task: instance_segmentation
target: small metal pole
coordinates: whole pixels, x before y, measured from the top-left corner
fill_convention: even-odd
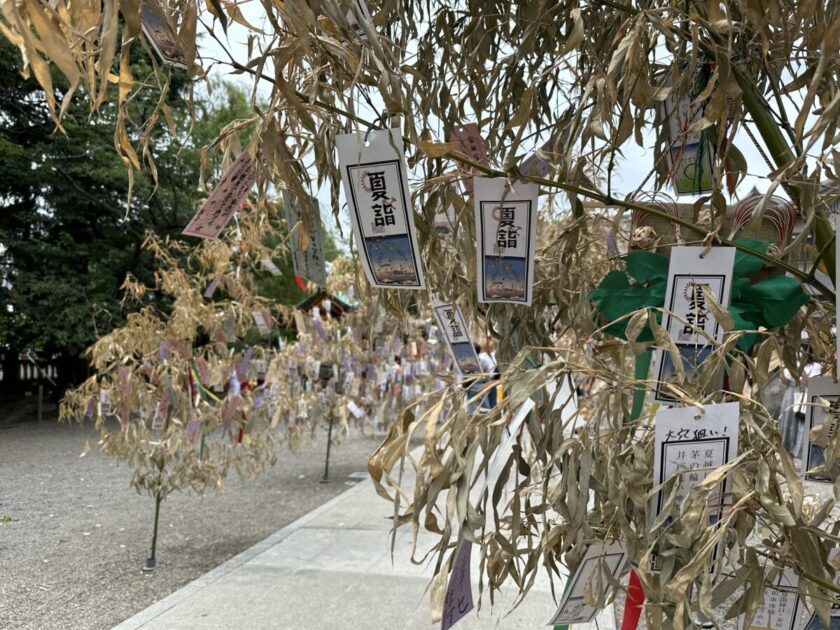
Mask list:
[[[43,417],[43,384],[39,383],[38,387],[37,410],[38,424],[42,423]]]
[[[160,492],[157,492],[155,500],[155,512],[153,534],[151,543],[150,556],[146,561],[142,569],[145,572],[149,573],[155,570],[157,565],[156,560],[156,548],[159,520],[160,506],[162,499]]]
[[[334,421],[334,415],[332,408],[330,404],[328,435],[325,465],[324,475],[320,483],[327,483],[329,480],[329,463],[331,444],[331,438]]]

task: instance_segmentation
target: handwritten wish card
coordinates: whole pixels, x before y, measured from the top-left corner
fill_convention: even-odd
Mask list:
[[[489,161],[484,143],[480,131],[478,124],[474,123],[467,124],[459,125],[449,134],[449,142],[453,143],[456,151],[464,155],[474,161],[489,167]],[[474,194],[473,180],[470,176],[462,181],[468,195]],[[462,169],[466,172],[470,172],[472,169],[466,165],[462,165]]]
[[[142,30],[158,55],[164,63],[170,65],[184,69],[188,69],[186,58],[181,44],[173,28],[161,7],[155,0],[140,0],[140,18]]]
[[[702,247],[673,247],[671,253],[665,299],[665,310],[662,323],[678,350],[687,381],[695,383],[703,362],[721,341],[723,336],[723,328],[715,318],[709,306],[707,292],[711,293],[724,309],[729,305],[736,248],[726,247],[713,247],[707,251]],[[680,385],[680,376],[671,354],[660,348],[656,353],[654,363],[654,373],[657,384],[653,395],[656,401],[672,404],[679,400],[667,384]]]
[[[474,177],[475,220],[477,236],[477,279],[478,301],[485,303],[508,303],[530,305],[532,300],[538,202],[538,188],[536,184],[517,181],[510,189],[506,178],[492,178]]]
[[[617,541],[613,542],[600,542],[592,545],[588,548],[561,601],[560,606],[548,625],[555,625],[585,623],[592,621],[600,610],[586,601],[605,600],[613,586],[607,576],[617,580],[626,560],[626,553],[622,544]]]
[[[433,295],[431,299],[433,313],[444,335],[456,365],[461,375],[474,374],[480,372],[480,366],[466,323],[458,306],[450,303],[445,303]]]
[[[397,128],[363,133],[337,135],[336,142],[343,186],[350,213],[353,232],[360,251],[362,263],[369,282],[376,288],[417,289],[426,288],[420,261],[401,133]]]
[[[448,630],[474,608],[471,587],[470,567],[472,543],[467,540],[462,540],[455,552],[455,559],[451,570],[443,607],[443,614],[441,622],[441,630]]]
[[[655,417],[654,486],[659,486],[675,475],[680,479],[675,504],[680,511],[691,490],[702,483],[717,468],[737,457],[738,446],[739,402],[706,405],[704,412],[698,407],[688,407],[660,408]],[[730,481],[728,476],[719,486],[710,499],[710,524],[718,523],[722,515],[724,504],[724,495],[729,491]],[[663,489],[653,499],[651,522],[655,521],[665,506],[666,497]]]
[[[216,239],[225,228],[245,197],[256,182],[256,173],[253,162],[245,149],[236,159],[223,176],[220,182],[183,231],[184,235],[210,239]]]
[[[814,472],[815,468],[824,466],[830,468],[832,462],[826,462],[826,456],[825,447],[840,427],[840,384],[834,382],[833,378],[823,377],[811,377],[808,384],[806,421],[806,440],[804,440],[802,457],[805,464],[805,480],[832,483],[831,474],[826,470]],[[818,436],[812,435],[812,429],[821,428]]]
[[[318,200],[312,197],[309,198],[309,206],[312,211],[309,214],[309,224],[306,238],[301,234],[304,227],[302,204],[292,195],[285,191],[283,195],[284,203],[284,210],[289,230],[293,230],[290,240],[290,248],[295,274],[306,278],[321,287],[326,287],[326,269],[323,230]]]
[[[800,630],[805,624],[806,617],[800,620],[802,609],[801,601],[797,589],[799,577],[793,570],[787,568],[778,573],[774,583],[775,588],[768,587],[764,591],[762,604],[754,616],[751,624],[747,626],[739,625],[745,630]]]

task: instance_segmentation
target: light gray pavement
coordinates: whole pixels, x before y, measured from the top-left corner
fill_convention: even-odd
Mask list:
[[[411,538],[409,526],[400,529],[391,563],[388,515],[393,507],[377,496],[370,481],[365,479],[334,499],[217,568],[117,626],[114,630],[151,630],[280,629],[299,630],[333,628],[376,630],[432,628],[427,587],[433,573],[431,566],[417,566],[410,563]],[[480,611],[473,611],[455,626],[456,630],[544,628],[556,608],[546,579],[538,582],[521,605],[511,612],[512,591],[504,592],[491,609],[485,592]],[[598,617],[598,630],[615,630],[611,606]],[[473,596],[477,603],[478,552],[472,554]],[[422,534],[418,541],[418,551],[430,549],[435,538]],[[588,623],[575,627],[584,630]]]

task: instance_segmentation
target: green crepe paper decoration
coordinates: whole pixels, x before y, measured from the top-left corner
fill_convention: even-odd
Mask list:
[[[772,276],[754,284],[746,275],[758,273],[763,267],[763,260],[737,249],[734,264],[734,278],[729,309],[734,325],[733,331],[756,330],[760,327],[777,328],[785,325],[809,299],[796,279],[786,276]],[[647,251],[637,251],[624,256],[626,272],[610,271],[589,297],[605,317],[613,323],[605,328],[607,333],[626,340],[627,315],[640,309],[664,306],[669,261],[667,257]],[[746,353],[762,337],[756,333],[749,333],[738,338],[737,347]],[[736,243],[764,253],[771,242],[740,238]],[[653,341],[653,333],[647,324],[637,338],[638,343]],[[661,312],[656,312],[657,321],[661,321]]]

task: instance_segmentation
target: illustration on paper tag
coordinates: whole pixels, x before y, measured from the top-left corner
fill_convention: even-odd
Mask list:
[[[183,49],[173,28],[159,4],[154,0],[140,0],[140,18],[143,31],[158,55],[164,63],[184,69],[188,69],[187,63]]]
[[[538,188],[537,184],[516,183],[513,191],[506,189],[506,180],[499,178],[492,179],[476,177],[474,181],[474,192],[477,234],[478,278],[478,296],[480,302],[498,302],[530,305],[532,299]]]

